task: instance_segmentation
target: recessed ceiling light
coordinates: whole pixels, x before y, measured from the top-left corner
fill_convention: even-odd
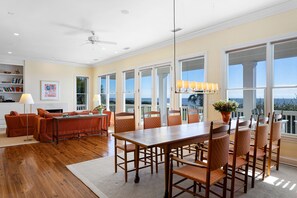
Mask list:
[[[128,10],[121,10],[121,13],[126,15],[130,13],[129,12]]]
[[[12,54],[11,50],[10,52],[9,50],[8,54]]]
[[[129,50],[130,48],[131,47],[127,47],[123,48],[123,50]]]
[[[107,48],[103,47],[100,49],[104,50]]]
[[[93,61],[99,61],[99,59],[93,59]]]
[[[14,33],[14,36],[19,36],[21,34],[17,33]]]
[[[119,53],[117,52],[119,51],[114,51],[115,54]]]

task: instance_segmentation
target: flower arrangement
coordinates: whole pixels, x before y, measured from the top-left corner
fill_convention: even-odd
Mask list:
[[[213,105],[215,110],[219,111],[220,112],[231,112],[236,111],[237,107],[238,109],[239,104],[235,101],[229,101],[222,100],[215,102]]]
[[[102,113],[104,108],[104,106],[100,104],[100,106],[99,104],[96,108],[95,106],[96,111],[97,109],[99,113]]]

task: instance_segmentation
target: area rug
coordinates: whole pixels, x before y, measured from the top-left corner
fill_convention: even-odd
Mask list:
[[[100,198],[155,198],[162,198],[164,194],[164,172],[163,165],[159,165],[159,174],[155,173],[151,175],[149,169],[144,169],[140,170],[140,182],[137,184],[134,183],[134,172],[128,174],[128,182],[125,184],[123,170],[118,170],[118,173],[114,173],[114,157],[105,157],[97,159],[79,163],[66,166],[68,169]],[[297,197],[297,179],[296,174],[297,168],[284,165],[281,166],[279,171],[272,171],[272,176],[266,178],[264,182],[260,181],[256,181],[256,187],[251,190],[249,182],[248,194],[244,194],[242,190],[235,193],[235,196],[244,198],[267,197],[272,198],[281,197],[283,198],[288,197]],[[193,197],[189,194],[184,194],[179,197],[183,198],[188,197]],[[229,197],[228,193],[227,197]]]
[[[28,138],[27,137],[27,136],[14,137],[7,137],[5,131],[1,131],[0,134],[0,148],[3,147],[14,146],[28,144],[37,143],[40,141],[36,141],[33,137],[33,135],[28,136],[30,138],[28,139],[32,139],[32,141],[23,141]]]

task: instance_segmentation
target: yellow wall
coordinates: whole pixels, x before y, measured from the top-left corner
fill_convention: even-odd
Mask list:
[[[24,71],[25,75],[25,92],[31,93],[35,103],[68,103],[68,111],[72,111],[75,110],[75,92],[76,94],[75,85],[75,78],[80,75],[89,77],[91,97],[93,92],[92,93],[93,88],[92,84],[93,80],[92,77],[91,68],[83,67],[78,67],[71,65],[53,63],[41,61],[37,61],[27,60],[25,63]],[[60,97],[58,101],[40,101],[40,81],[42,80],[55,81],[59,81],[60,91]],[[92,108],[92,96],[89,101],[89,107]]]
[[[203,35],[177,44],[177,58],[193,54],[206,53],[207,55],[207,81],[212,82],[218,82],[223,89],[222,92],[224,95],[224,88],[222,84],[224,77],[224,50],[228,48],[233,48],[247,46],[260,42],[265,42],[270,39],[270,40],[279,39],[290,35],[296,37],[297,35],[297,25],[296,21],[297,17],[297,9],[295,9],[290,11],[251,22],[223,30]],[[158,49],[107,64],[96,66],[93,70],[94,91],[97,90],[97,85],[96,80],[98,76],[105,74],[116,72],[117,78],[117,92],[122,93],[122,71],[134,68],[141,66],[150,65],[157,62],[172,60],[173,49],[172,46],[166,46]],[[293,142],[286,142],[284,139],[282,147],[282,156],[288,158],[292,158],[297,161],[297,156],[295,151],[297,148],[297,141]],[[211,105],[213,101],[220,99],[221,95],[213,95],[208,97],[207,110],[208,120],[219,119],[219,113],[214,111]],[[117,97],[117,108],[119,109],[121,102],[121,98]]]

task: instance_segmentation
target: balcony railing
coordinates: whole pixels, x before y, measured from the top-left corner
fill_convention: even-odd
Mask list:
[[[297,111],[281,111],[277,110],[274,112],[278,114],[281,113],[283,114],[283,119],[282,132],[286,134],[297,134],[297,115]],[[232,112],[232,117],[243,116],[244,116],[244,114],[243,109],[239,108],[238,108],[236,112]]]
[[[79,111],[83,110],[87,110],[87,105],[83,104],[84,105],[77,105],[76,110]]]

